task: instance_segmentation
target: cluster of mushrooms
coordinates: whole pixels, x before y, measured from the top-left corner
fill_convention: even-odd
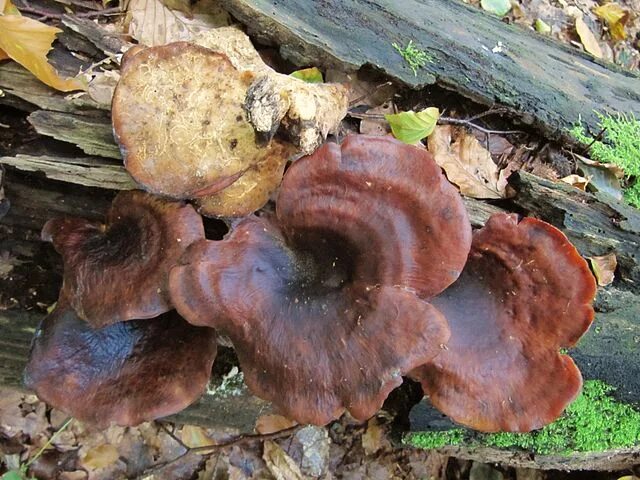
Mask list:
[[[233,344],[248,389],[296,422],[324,425],[347,412],[362,422],[375,414],[404,375],[420,381],[432,404],[458,423],[483,431],[528,431],[552,422],[578,394],[583,380],[577,366],[559,349],[572,346],[592,323],[596,285],[586,263],[559,229],[539,220],[498,213],[474,233],[460,195],[426,150],[387,137],[348,135],[341,144],[328,143],[297,160],[287,169],[275,198],[275,210],[254,214],[281,179],[259,185],[257,172],[266,169],[281,174],[290,152],[305,152],[303,136],[294,142],[260,134],[247,103],[264,107],[268,102],[255,101],[267,81],[264,76],[238,71],[223,53],[184,43],[140,50],[128,60],[114,98],[114,128],[128,169],[147,191],[120,192],[102,224],[78,218],[52,219],[42,232],[64,259],[64,277],[59,302],[37,331],[24,380],[42,399],[77,418],[98,425],[132,425],[178,412],[196,400],[205,390],[216,355],[216,334],[226,334]],[[187,110],[205,97],[187,93],[187,83],[203,81],[197,74],[174,79],[178,57],[186,55],[194,66],[203,62],[229,82],[244,82],[246,95],[201,115]],[[204,214],[235,217],[224,240],[206,240],[201,216],[186,199],[191,199]],[[150,94],[166,99],[167,108],[159,112],[148,105]],[[133,76],[159,77],[146,84],[154,93],[134,86]],[[165,116],[162,129],[145,126],[148,116]],[[232,160],[212,169],[204,166],[214,155]],[[247,191],[258,189],[260,200],[242,203]],[[196,149],[201,160],[181,160],[188,148]],[[288,120],[284,126],[299,131],[306,124]]]

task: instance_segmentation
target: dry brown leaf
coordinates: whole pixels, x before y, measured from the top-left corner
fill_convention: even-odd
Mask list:
[[[219,6],[216,0],[200,0],[193,9],[192,13],[188,14],[178,10],[170,10],[161,0],[129,0],[127,14],[128,32],[141,44],[149,46],[162,45],[177,41],[189,41],[199,33],[219,27],[229,25],[230,19],[228,13]]]
[[[368,422],[366,431],[361,438],[363,448],[366,455],[372,455],[382,449],[387,444],[383,429],[376,418],[371,418]]]
[[[296,422],[281,415],[273,414],[266,414],[260,416],[256,421],[255,430],[260,434],[269,434],[293,427],[298,424]]]
[[[584,21],[582,14],[575,17],[575,25],[576,31],[579,36],[582,43],[586,51],[590,53],[597,58],[603,58],[603,53],[602,49],[595,36]]]
[[[57,28],[48,26],[36,20],[18,15],[1,15],[0,20],[0,49],[5,52],[8,56],[27,69],[44,83],[58,90],[65,91],[81,90],[85,88],[80,80],[73,78],[67,79],[61,78],[51,64],[49,64],[46,55],[51,50],[53,41],[61,30]]]
[[[615,270],[617,266],[617,259],[615,253],[611,253],[606,255],[600,256],[588,257],[593,272],[597,280],[598,285],[602,286],[606,286],[610,284],[614,281],[615,274]]]
[[[277,480],[302,480],[305,478],[300,469],[293,459],[276,443],[272,441],[265,441],[264,443],[263,458],[269,470],[276,479]]]
[[[359,133],[371,135],[386,135],[391,133],[391,129],[388,121],[384,117],[384,115],[395,113],[395,108],[393,102],[388,102],[374,108],[367,110],[366,114],[379,116],[380,114],[383,118],[363,118],[360,123]]]
[[[605,21],[609,29],[611,37],[614,41],[621,41],[626,39],[627,35],[625,30],[625,26],[628,21],[631,13],[616,3],[610,2],[593,9],[594,14],[599,18]]]
[[[117,448],[110,444],[103,444],[95,447],[88,451],[81,460],[82,465],[87,469],[94,470],[105,468],[113,464],[118,460],[119,456]]]
[[[473,135],[467,133],[463,130],[454,130],[450,125],[437,126],[433,133],[428,138],[428,149],[433,155],[436,161],[445,171],[448,179],[458,187],[463,195],[475,198],[497,199],[505,196],[504,188],[498,186],[498,167],[493,161],[490,154],[478,141]],[[454,132],[458,134],[452,144]]]
[[[561,181],[570,185],[582,191],[586,191],[586,188],[590,181],[586,178],[576,174],[572,174],[565,177],[561,179]]]

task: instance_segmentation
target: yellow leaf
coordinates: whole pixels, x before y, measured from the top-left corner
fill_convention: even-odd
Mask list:
[[[590,53],[597,58],[602,58],[603,54],[602,50],[595,36],[584,21],[582,15],[578,15],[575,20],[575,27],[577,32],[586,51]]]
[[[86,468],[93,470],[95,470],[107,467],[111,465],[117,461],[119,457],[119,453],[115,446],[108,444],[102,444],[90,449],[81,460],[82,465]]]
[[[324,83],[322,72],[316,67],[311,67],[304,69],[298,70],[291,73],[290,76],[309,83]]]
[[[572,174],[567,176],[560,179],[561,181],[570,185],[582,191],[586,191],[586,188],[590,181],[586,178],[576,174]]]
[[[5,15],[21,15],[18,9],[14,6],[10,0],[0,0],[0,12]]]
[[[597,7],[593,9],[594,14],[599,18],[605,21],[609,29],[611,36],[614,41],[620,41],[626,39],[626,35],[625,26],[629,19],[629,11],[624,9],[618,4],[611,2]]]
[[[190,425],[185,425],[182,429],[180,435],[181,439],[185,445],[191,448],[197,448],[216,444],[212,439],[208,437],[205,430],[201,427]]]
[[[11,58],[26,68],[45,84],[62,91],[80,90],[84,88],[83,83],[74,78],[64,79],[59,76],[56,71],[48,62],[46,56],[56,36],[61,30],[44,24],[31,18],[15,15],[2,15],[0,19],[0,48]]]

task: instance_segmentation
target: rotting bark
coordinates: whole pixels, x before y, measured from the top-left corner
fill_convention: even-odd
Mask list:
[[[355,70],[369,64],[413,88],[436,84],[456,91],[479,103],[506,106],[525,123],[539,127],[550,137],[559,138],[581,117],[586,124],[595,129],[598,120],[593,111],[640,112],[640,77],[562,45],[544,36],[501,21],[460,1],[442,0],[327,0],[311,2],[307,0],[222,0],[223,5],[248,28],[250,33],[260,40],[278,44],[284,57],[299,65],[312,65]],[[430,55],[431,61],[415,75],[393,47],[393,43],[404,46],[410,41]]]

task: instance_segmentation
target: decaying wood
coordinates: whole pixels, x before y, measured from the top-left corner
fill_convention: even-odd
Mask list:
[[[120,150],[114,142],[110,118],[103,116],[76,115],[67,113],[39,110],[29,115],[28,120],[34,127],[38,133],[77,145],[87,154],[119,159],[121,158]]]
[[[284,56],[299,65],[331,66],[356,70],[364,65],[370,65],[414,88],[435,84],[454,90],[474,100],[488,105],[499,104],[509,107],[524,123],[533,123],[550,136],[560,137],[580,118],[593,128],[598,123],[594,111],[640,112],[640,77],[597,60],[536,33],[504,22],[462,2],[446,0],[409,0],[397,1],[365,0],[222,0],[223,5],[259,39],[276,43]],[[431,61],[415,75],[392,45],[404,46],[410,41],[430,55]]]
[[[105,189],[120,190],[130,190],[138,188],[136,182],[124,168],[120,165],[109,162],[99,157],[75,158],[67,158],[48,156],[18,155],[14,157],[0,157],[0,164],[11,166],[22,171],[43,172],[47,178],[64,182]]]

